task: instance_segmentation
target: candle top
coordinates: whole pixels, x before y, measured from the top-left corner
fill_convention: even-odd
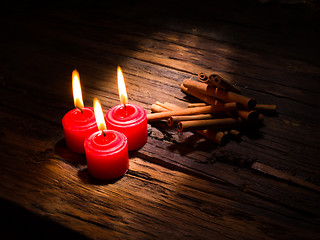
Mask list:
[[[127,143],[127,139],[125,135],[119,132],[111,130],[103,130],[104,134],[103,134],[101,130],[93,134],[86,140],[87,150],[91,149],[91,151],[98,152],[101,154],[109,154],[113,153],[113,155],[116,151],[120,151],[121,149],[126,147]]]
[[[83,107],[85,108],[82,108],[83,113],[78,109],[74,109],[70,111],[66,114],[65,115],[62,120],[65,128],[71,128],[75,130],[81,130],[89,128],[96,127],[96,123],[94,113],[92,108],[88,107]]]
[[[138,122],[143,121],[146,117],[146,111],[140,106],[133,104],[127,104],[125,109],[123,105],[119,105],[115,106],[112,108],[107,112],[107,116],[106,118],[111,122],[118,125],[125,125],[129,126],[131,124],[135,124]]]

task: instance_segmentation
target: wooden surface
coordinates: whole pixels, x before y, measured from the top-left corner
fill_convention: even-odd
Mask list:
[[[86,2],[56,3],[50,6],[26,3],[15,4],[7,1],[1,14],[0,91],[1,106],[0,131],[0,195],[4,213],[0,230],[7,239],[18,239],[22,236],[36,236],[48,239],[63,236],[74,238],[117,239],[318,239],[320,231],[320,197],[319,124],[319,85],[320,69],[319,34],[317,30],[319,7],[312,1],[295,4],[274,2],[263,4],[257,1],[217,1],[214,5],[206,3],[185,3],[182,7],[178,2],[134,3],[120,2],[112,4],[101,3],[93,5]],[[90,106],[94,96],[100,99],[105,111],[118,103],[116,76],[117,64],[123,68],[130,102],[143,106],[149,114],[151,104],[156,101],[173,103],[183,107],[196,100],[180,92],[180,85],[185,78],[195,79],[199,72],[215,71],[234,82],[245,95],[256,98],[258,103],[277,104],[278,116],[266,116],[263,127],[245,132],[240,141],[229,141],[224,147],[210,142],[191,132],[181,134],[160,122],[148,126],[149,136],[147,144],[138,151],[130,153],[130,170],[123,178],[111,183],[101,182],[88,175],[84,156],[69,152],[65,145],[61,121],[63,115],[73,107],[71,87],[71,72],[76,67],[80,73],[85,105]],[[258,167],[262,165],[275,170],[276,175],[265,173]],[[313,186],[314,190],[291,181],[292,178]]]

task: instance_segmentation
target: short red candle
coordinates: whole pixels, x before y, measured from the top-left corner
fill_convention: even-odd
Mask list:
[[[106,117],[106,121],[107,129],[114,130],[125,134],[128,140],[128,150],[130,151],[138,149],[142,147],[147,141],[148,136],[147,127],[147,115],[145,110],[141,106],[133,104],[126,104],[126,108],[122,105],[118,105],[113,107],[107,112]]]
[[[95,119],[93,108],[86,107],[82,108],[82,112],[78,109],[74,109],[65,114],[62,120],[62,123],[67,147],[71,150],[78,153],[84,153],[84,143],[85,139],[98,130]]]
[[[128,143],[127,139],[124,134],[111,130],[103,130],[104,134],[103,135],[101,130],[93,134],[85,140],[84,144],[85,152],[87,163],[88,170],[91,175],[97,178],[104,180],[109,180],[116,179],[124,175],[127,171],[129,167],[128,147]]]

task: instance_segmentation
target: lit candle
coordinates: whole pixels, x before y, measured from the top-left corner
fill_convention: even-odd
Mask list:
[[[95,177],[100,179],[107,180],[116,179],[124,175],[127,171],[129,167],[128,147],[128,143],[127,139],[125,135],[119,132],[112,130],[106,130],[106,126],[100,102],[95,97],[94,102],[94,111],[97,124],[100,131],[94,133],[85,140],[84,144],[85,152],[87,163],[88,170],[91,175]]]
[[[116,130],[125,134],[128,140],[128,147],[129,151],[135,150],[141,148],[147,141],[148,136],[147,129],[147,115],[145,110],[140,106],[133,104],[128,104],[128,100],[126,90],[123,74],[121,69],[118,65],[117,73],[118,79],[118,86],[120,101],[121,104],[113,107],[107,112],[106,117],[106,122],[108,129]]]
[[[97,131],[98,129],[96,125],[93,109],[88,107],[84,107],[81,90],[80,79],[79,74],[75,69],[72,73],[72,82],[73,92],[74,104],[76,108],[72,110],[65,114],[62,120],[62,123],[67,147],[71,150],[78,153],[84,153],[84,140],[93,133]]]

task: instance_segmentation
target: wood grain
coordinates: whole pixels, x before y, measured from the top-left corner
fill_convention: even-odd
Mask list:
[[[6,135],[6,151],[3,146],[1,151],[6,153],[7,161],[2,162],[1,189],[1,197],[22,205],[26,209],[78,232],[90,238],[98,239],[106,237],[116,239],[121,237],[138,238],[162,238],[169,235],[175,238],[192,238],[197,237],[207,239],[214,237],[224,239],[241,237],[254,239],[267,232],[270,238],[276,236],[281,238],[304,237],[312,237],[318,227],[318,221],[313,217],[315,213],[307,213],[303,210],[285,206],[291,202],[281,204],[271,201],[267,198],[268,192],[264,193],[266,199],[250,194],[255,189],[263,189],[251,182],[246,184],[236,181],[253,173],[239,169],[236,175],[233,169],[235,181],[240,187],[236,188],[232,185],[222,181],[207,181],[175,170],[171,170],[135,157],[130,157],[130,171],[121,179],[112,183],[105,182],[94,179],[88,175],[83,155],[70,153],[65,147],[63,140],[57,137],[52,141],[57,143],[53,149],[41,140],[34,137],[26,136],[22,142],[29,142],[24,148],[14,149],[10,144],[10,140],[20,137],[14,133]],[[267,185],[288,190],[289,186],[270,179]],[[46,124],[46,121],[27,118],[28,122],[32,122],[36,125]],[[51,136],[57,130],[57,126],[52,126],[46,130]],[[315,196],[306,191],[307,196],[313,199]],[[229,167],[225,168],[221,164],[220,171],[226,171]],[[11,116],[19,117],[16,112],[11,112]],[[277,196],[273,193],[273,197],[283,198],[282,194]]]
[[[317,49],[320,38],[315,26],[318,21],[317,8],[289,8],[275,4],[229,1],[217,1],[215,8],[205,5],[197,6],[164,1],[157,8],[141,3],[89,5],[85,2],[58,4],[50,6],[7,3],[0,18],[4,28],[0,40],[0,167],[0,196],[5,207],[12,206],[18,213],[22,209],[33,214],[37,218],[47,220],[48,229],[55,224],[76,234],[76,238],[82,237],[94,239],[161,239],[165,238],[184,239],[315,239],[319,236],[320,194],[305,187],[260,173],[250,168],[252,163],[263,164],[316,186],[320,186],[319,139],[319,91],[320,61]],[[69,152],[64,143],[61,122],[63,115],[72,108],[71,72],[76,67],[80,74],[85,106],[90,106],[94,97],[100,98],[105,111],[118,103],[116,76],[116,65],[122,66],[128,91],[129,102],[142,105],[148,112],[155,101],[168,102],[184,107],[197,100],[179,91],[183,79],[196,79],[199,72],[216,72],[236,84],[244,95],[255,98],[258,104],[277,104],[278,115],[265,117],[263,128],[246,130],[240,141],[231,141],[222,147],[205,140],[199,135],[189,132],[181,134],[160,121],[148,126],[149,136],[147,144],[138,151],[130,153],[130,171],[116,182],[100,182],[88,175],[84,156]],[[39,229],[29,224],[27,230],[21,228],[21,234],[36,235]],[[23,215],[27,223],[30,215]]]

